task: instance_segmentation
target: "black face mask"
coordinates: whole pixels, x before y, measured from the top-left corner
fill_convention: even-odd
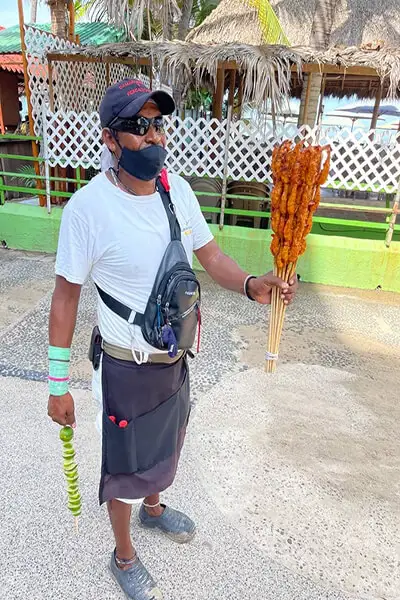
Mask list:
[[[157,178],[163,168],[167,156],[167,152],[162,146],[156,145],[152,145],[143,149],[134,151],[124,147],[122,149],[121,155],[119,159],[119,167],[120,167],[135,178],[145,181],[150,181]]]

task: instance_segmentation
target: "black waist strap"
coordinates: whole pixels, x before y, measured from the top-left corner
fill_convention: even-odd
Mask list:
[[[136,313],[134,318],[131,322],[132,309],[117,300],[104,291],[95,283],[96,287],[101,299],[108,308],[123,319],[135,325],[142,326],[144,317],[144,315],[140,313]]]

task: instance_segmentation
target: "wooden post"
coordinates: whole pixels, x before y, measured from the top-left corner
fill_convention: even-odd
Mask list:
[[[217,68],[217,85],[216,89],[214,93],[213,102],[213,112],[212,117],[222,121],[222,112],[224,92],[225,70],[222,68]]]
[[[385,242],[386,247],[389,247],[391,243],[394,231],[396,220],[397,215],[399,211],[400,199],[400,180],[399,182],[397,191],[393,205],[392,211],[393,211],[389,221],[389,228],[386,235]]]
[[[219,229],[222,230],[224,225],[224,214],[226,202],[227,182],[228,167],[229,155],[230,135],[230,131],[232,118],[232,105],[228,106],[227,124],[225,146],[225,151],[223,173],[222,189],[221,202],[221,207]]]
[[[234,102],[234,98],[236,79],[236,70],[231,70],[230,72],[229,89],[228,106],[232,106],[233,107]]]
[[[50,109],[53,113],[54,111],[54,97],[53,80],[53,76],[52,61],[48,59],[48,69],[49,89],[49,99]]]
[[[4,123],[2,107],[1,102],[0,104],[0,132],[1,134],[5,134],[5,127]]]
[[[312,75],[311,73],[307,75],[307,84],[305,101],[303,109],[303,113],[304,114],[300,115],[299,114],[301,121],[300,125],[303,125],[307,120],[308,112],[309,98],[310,100],[311,83]]]
[[[69,20],[69,26],[68,39],[72,42],[74,42],[75,36],[75,17],[74,2],[73,0],[69,0],[68,6]]]
[[[326,83],[326,75],[327,74],[323,75],[321,88],[320,97],[320,102],[318,111],[317,124],[318,127],[320,125],[323,113],[324,104],[323,103],[325,91]]]
[[[238,120],[240,120],[242,115],[243,94],[243,85],[244,85],[243,81],[243,77],[240,77],[240,80],[238,94]]]
[[[381,81],[377,91],[373,113],[371,121],[370,129],[376,129],[378,117],[379,117],[379,112],[380,104],[382,99],[383,91],[383,85]]]
[[[33,136],[35,135],[33,118],[32,113],[31,98],[31,94],[29,86],[28,67],[26,53],[25,35],[24,28],[24,23],[23,0],[18,0],[18,6],[19,22],[21,45],[24,74],[24,78],[25,92],[27,101],[28,115],[30,135]],[[39,154],[38,144],[33,139],[32,144],[32,153],[34,158],[38,158]],[[35,172],[38,177],[40,174],[40,165],[35,160],[34,165]],[[39,202],[40,206],[45,206],[46,202],[44,196],[39,194]],[[42,186],[41,180],[37,179],[36,182],[36,189],[41,190]]]
[[[106,87],[108,88],[110,85],[110,64],[108,63],[107,62],[105,66],[106,70]]]

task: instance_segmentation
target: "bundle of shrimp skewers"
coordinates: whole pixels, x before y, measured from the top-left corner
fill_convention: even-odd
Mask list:
[[[306,251],[306,237],[312,228],[313,216],[320,203],[320,188],[326,181],[329,174],[331,150],[329,146],[304,146],[303,142],[293,145],[291,141],[286,141],[273,149],[272,165],[273,188],[271,196],[271,225],[273,232],[271,251],[274,257],[274,274],[288,282],[295,276],[297,260]],[[265,369],[270,372],[275,372],[286,307],[277,288],[273,288],[271,306],[271,315]]]

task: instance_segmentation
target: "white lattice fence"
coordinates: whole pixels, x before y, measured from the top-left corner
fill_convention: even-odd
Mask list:
[[[167,139],[169,152],[168,161],[168,167],[173,171],[181,174],[215,178],[222,178],[223,174],[226,140],[226,122],[215,120],[207,121],[203,119],[195,120],[190,118],[183,121],[177,117],[169,120],[167,131]]]
[[[106,81],[106,65],[101,63],[55,61],[52,64],[53,88],[53,104],[55,112],[64,111],[73,111],[77,113],[85,112],[90,113],[98,110],[100,102],[104,95],[107,86]]]
[[[66,48],[77,47],[67,40],[59,38],[51,34],[41,31],[30,26],[24,26],[25,36],[25,42],[27,50],[27,58],[29,87],[31,95],[32,114],[34,123],[34,130],[36,135],[42,135],[42,122],[43,106],[49,106],[49,75],[47,59],[45,57],[46,52],[53,51],[61,51]]]
[[[116,63],[110,63],[108,69],[109,67],[109,76],[110,86],[117,82],[130,77],[138,77],[143,81],[143,77],[139,75],[136,69],[129,65],[122,64]]]
[[[98,112],[78,113],[71,111],[67,113],[52,113],[48,112],[45,116],[43,135],[44,143],[44,152],[50,166],[57,165],[90,168],[88,167],[100,168],[100,157],[102,149],[100,120]]]
[[[327,184],[335,188],[348,190],[372,188],[381,191],[392,192],[400,179],[400,134],[395,133],[383,143],[378,131],[373,137],[370,132],[358,130],[351,133],[345,130],[329,130],[324,132],[317,128],[312,129],[306,126],[299,129],[292,125],[279,128],[274,137],[271,127],[257,128],[242,121],[231,124],[228,152],[228,178],[235,180],[271,182],[270,161],[274,145],[284,139],[303,139],[305,144],[330,144],[332,148],[331,172]],[[171,171],[191,176],[222,178],[227,145],[226,122],[174,118],[167,119],[167,137],[169,152],[167,165]],[[60,164],[99,168],[101,149],[101,129],[97,113],[78,113],[71,111],[67,113],[48,113],[46,117],[46,153],[51,165]]]

